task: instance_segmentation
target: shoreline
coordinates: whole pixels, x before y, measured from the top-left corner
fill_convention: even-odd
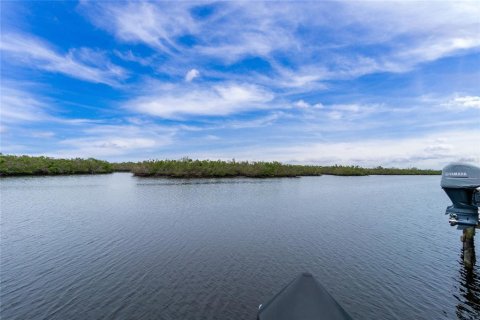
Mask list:
[[[131,172],[135,177],[144,178],[198,179],[207,178],[236,178],[240,177],[251,178],[294,178],[308,176],[320,176],[325,175],[344,176],[395,175],[441,175],[441,170],[409,168],[404,169],[396,168],[386,168],[379,166],[375,168],[365,168],[357,166],[334,165],[330,166],[284,164],[279,162],[263,162],[208,160],[194,160],[187,158],[176,160],[152,160],[140,162],[128,162],[116,163],[90,158],[60,159],[45,157],[40,157],[5,155],[0,155],[0,178],[30,176],[58,176],[83,175],[110,174],[116,172]]]

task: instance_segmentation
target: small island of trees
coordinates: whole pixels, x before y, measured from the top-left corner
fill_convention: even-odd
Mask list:
[[[103,161],[91,158],[85,159],[78,158],[70,159],[59,159],[41,156],[37,157],[28,156],[0,155],[0,176],[36,175],[58,175],[81,174],[102,174],[114,172],[114,166],[106,161]]]

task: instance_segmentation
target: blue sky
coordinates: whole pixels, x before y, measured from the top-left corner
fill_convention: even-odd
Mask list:
[[[439,1],[425,2],[334,1],[322,2],[176,2],[58,1],[6,2],[1,3],[1,152],[5,154],[47,155],[57,157],[93,157],[115,161],[190,157],[203,159],[272,160],[295,163],[438,168],[451,161],[480,162],[480,1],[454,2]]]

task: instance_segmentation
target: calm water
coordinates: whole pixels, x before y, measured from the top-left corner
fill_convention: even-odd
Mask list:
[[[180,180],[135,178],[125,172],[111,175],[55,177],[9,178],[1,180],[1,319],[255,319],[258,304],[265,302],[301,271],[311,271],[355,319],[478,319],[480,314],[480,268],[476,267],[471,274],[465,271],[461,262],[461,232],[449,226],[444,211],[449,202],[439,185],[439,177],[402,176],[338,177],[328,176],[291,179],[242,179]]]

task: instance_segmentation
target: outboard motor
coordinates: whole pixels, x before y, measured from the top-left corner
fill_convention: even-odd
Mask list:
[[[453,163],[446,166],[442,172],[441,186],[451,200],[453,205],[447,207],[446,212],[450,217],[449,221],[451,225],[464,225],[477,226],[479,222],[480,192],[480,168],[469,164]]]

